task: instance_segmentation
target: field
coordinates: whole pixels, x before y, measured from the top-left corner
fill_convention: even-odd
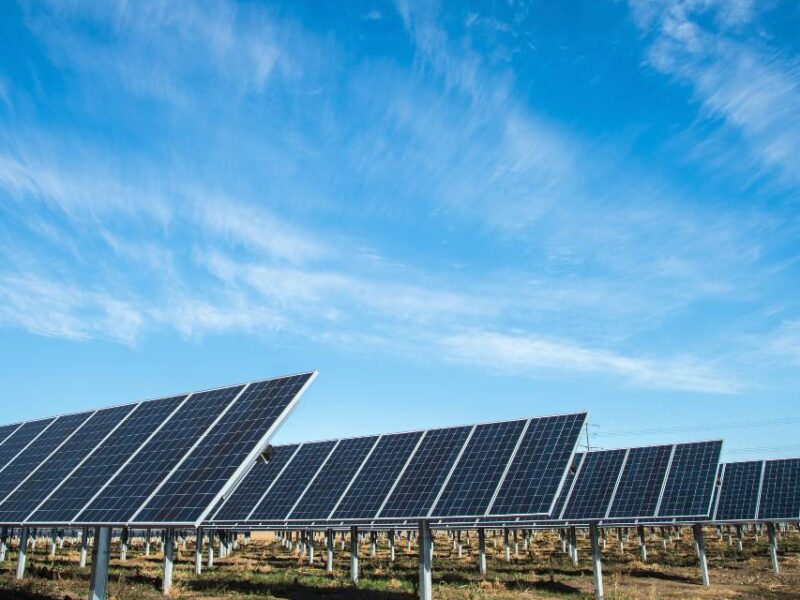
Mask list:
[[[413,600],[416,590],[417,566],[416,546],[408,554],[405,540],[398,540],[396,561],[391,564],[385,542],[380,542],[376,558],[368,558],[368,544],[361,547],[361,579],[356,587],[349,580],[349,554],[337,548],[334,575],[325,573],[323,545],[318,543],[313,566],[295,552],[286,551],[270,534],[257,535],[228,558],[215,560],[215,567],[196,578],[193,573],[193,551],[190,543],[185,550],[178,552],[173,597],[197,600],[263,598],[301,600],[324,599],[389,600]],[[606,595],[609,599],[759,598],[780,600],[800,597],[800,534],[796,531],[784,534],[780,544],[782,573],[777,576],[770,571],[766,542],[763,536],[757,544],[752,534],[746,534],[743,551],[707,530],[707,541],[713,587],[701,587],[690,533],[686,530],[680,539],[671,539],[665,551],[660,540],[648,542],[649,562],[640,562],[633,535],[622,553],[612,533],[603,554]],[[509,563],[503,562],[500,541],[496,550],[491,539],[487,540],[488,574],[482,579],[476,569],[475,537],[467,541],[460,559],[443,533],[438,534],[434,562],[434,598],[449,600],[519,600],[535,598],[593,599],[593,581],[588,559],[588,540],[579,534],[579,565],[575,568],[563,553],[555,533],[538,533],[526,554],[520,542],[520,554]],[[87,596],[89,568],[79,569],[77,548],[66,545],[50,560],[47,545],[40,542],[35,553],[29,553],[29,569],[26,579],[19,583],[12,579],[16,556],[13,551],[0,567],[0,597],[4,600],[76,600]],[[109,590],[111,600],[159,599],[161,560],[159,555],[146,558],[135,542],[125,563],[119,561],[115,550],[112,560]]]

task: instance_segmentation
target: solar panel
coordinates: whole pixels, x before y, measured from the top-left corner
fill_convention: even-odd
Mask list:
[[[5,441],[0,447],[0,469],[5,468],[9,462],[13,460],[18,453],[22,451],[30,444],[48,427],[56,420],[52,418],[50,419],[45,419],[24,423],[21,427],[16,427],[14,432]]]
[[[79,512],[133,454],[156,428],[166,420],[173,410],[177,408],[186,396],[178,396],[138,404],[112,436],[105,440],[79,468],[68,477],[61,484],[25,521],[33,523],[56,524],[71,522]]]
[[[454,511],[473,511],[454,516],[475,518],[484,516],[493,499],[501,499],[504,507],[510,496],[516,503],[526,488],[546,515],[560,490],[585,414],[581,414],[357,438],[329,442],[322,455],[310,448],[316,444],[306,444],[279,470],[273,470],[265,478],[266,466],[258,466],[250,471],[222,507],[212,514],[209,523],[238,522],[286,522],[404,521],[421,518],[441,519],[434,508],[442,504]],[[276,448],[276,457],[285,455]]]
[[[372,453],[364,464],[347,492],[338,504],[333,514],[333,519],[369,519],[374,518],[394,483],[420,440],[424,432],[414,432],[382,436]]]
[[[326,464],[324,469],[320,472],[292,512],[286,517],[290,520],[314,520],[327,517],[335,507],[354,475],[378,440],[378,436],[345,439],[340,442]]]
[[[676,445],[669,473],[664,489],[658,511],[656,516],[665,517],[709,516],[716,477],[722,445],[722,441],[712,441]]]
[[[431,516],[436,517],[454,517],[484,515],[499,484],[505,468],[509,462],[528,421],[516,421],[481,425],[477,427],[435,507]]]
[[[752,520],[757,517],[764,461],[750,461],[724,464],[720,475],[721,483],[719,488],[714,517],[715,520],[724,521],[743,521]]]
[[[611,508],[608,514],[608,518],[634,518],[655,515],[656,510],[666,474],[673,445],[636,448],[631,449]]]
[[[336,441],[326,441],[302,445],[286,469],[277,480],[252,513],[251,520],[284,520],[335,446]]]
[[[0,478],[8,479],[0,488],[4,492],[9,481],[20,489],[7,506],[0,495],[0,515],[14,513],[13,520],[19,523],[22,512],[30,512],[22,522],[33,525],[87,524],[135,525],[194,524],[202,520],[230,488],[234,487],[255,461],[315,373],[297,375],[150,401],[79,415],[71,415],[23,425],[0,444],[0,452],[14,453],[4,474],[0,468]],[[85,428],[77,432],[79,420]]]
[[[456,427],[429,431],[421,443],[411,462],[397,482],[391,494],[377,516],[381,518],[413,518],[426,517],[445,480],[468,437],[472,427]]]
[[[800,519],[800,459],[768,460],[765,465],[761,496],[759,506],[759,519],[766,520],[795,520]]]
[[[80,522],[93,523],[126,523],[194,443],[237,396],[244,386],[234,386],[191,395],[172,416],[165,421],[161,429],[131,456],[129,461],[110,479],[102,490],[76,518]]]
[[[219,420],[138,514],[130,518],[131,522],[193,522],[202,517],[204,512],[215,500],[216,495],[243,465],[252,462],[254,450],[259,450],[277,428],[305,385],[310,381],[312,374],[298,375],[251,384]]]
[[[284,445],[272,448],[272,456],[267,460],[257,460],[254,466],[247,474],[238,487],[222,501],[216,511],[212,513],[212,519],[216,521],[234,521],[246,520],[270,486],[275,481],[299,448],[298,444]]]
[[[91,417],[93,413],[80,413],[57,418],[28,445],[6,464],[0,473],[0,496],[4,501],[7,496],[46,460],[48,456],[52,453],[76,431],[85,421]]]
[[[553,518],[559,518],[566,504],[566,502],[571,493],[573,485],[581,463],[585,458],[585,453],[576,453],[567,472],[564,480],[564,484],[554,505],[551,514]]]
[[[494,502],[488,512],[492,515],[549,515],[553,502],[558,493],[584,423],[587,414],[569,414],[535,419],[531,420],[510,465]]]
[[[561,517],[566,520],[577,519],[601,519],[605,517],[617,483],[627,452],[627,450],[617,450],[594,452],[587,453],[578,473],[574,486]]]
[[[4,444],[6,440],[10,438],[16,430],[20,428],[22,424],[18,423],[15,424],[0,426],[0,447]],[[0,467],[3,466],[4,463],[0,463]]]
[[[99,411],[84,423],[82,427],[59,448],[55,454],[29,475],[27,479],[11,494],[0,503],[0,523],[21,523],[56,486],[64,480],[67,476],[81,461],[135,406],[129,405]]]

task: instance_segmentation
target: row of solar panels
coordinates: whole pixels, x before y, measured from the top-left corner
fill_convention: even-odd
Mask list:
[[[498,474],[505,472],[511,443],[498,444],[499,460],[482,464],[486,469],[475,469],[476,458],[483,450],[466,442],[465,427],[378,437],[349,439],[276,447],[271,461],[257,464],[234,493],[222,501],[209,520],[217,526],[252,524],[290,525],[357,522],[366,524],[403,523],[426,517],[434,522],[489,523],[524,522],[546,527],[561,523],[649,524],[706,521],[735,522],[758,520],[800,520],[800,459],[719,464],[722,441],[712,441],[579,453],[575,455],[556,500],[544,519],[529,518],[544,511],[549,496],[560,467],[548,457],[527,455],[529,473],[518,478],[540,494],[538,505],[491,500],[500,497],[493,489],[506,494],[510,489],[498,484]],[[476,441],[520,422],[476,426],[484,431]],[[553,476],[530,479],[530,473],[547,473],[547,461],[553,466]],[[544,428],[553,423],[537,419]]]
[[[116,524],[151,523],[192,524],[203,519],[216,502],[258,455],[316,373],[298,375],[0,427],[0,524]]]
[[[208,520],[215,523],[341,521],[362,522],[374,520],[444,519],[549,515],[563,484],[586,414],[582,413],[532,419],[282,446],[275,448],[270,461],[257,463],[234,492],[223,501]]]

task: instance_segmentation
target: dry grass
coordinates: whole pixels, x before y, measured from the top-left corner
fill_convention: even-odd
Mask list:
[[[362,548],[362,577],[357,587],[348,581],[349,554],[337,549],[335,574],[329,575],[324,571],[322,546],[318,544],[315,565],[310,565],[294,552],[287,552],[269,536],[261,535],[229,558],[215,561],[215,568],[196,578],[193,573],[193,552],[179,553],[172,597],[198,600],[265,598],[293,600],[330,599],[382,600],[410,600],[415,597],[417,572],[416,549],[407,554],[405,541],[398,542],[396,562],[390,563],[384,541],[375,560],[368,558],[368,546]],[[606,596],[609,600],[702,599],[728,599],[751,598],[775,600],[800,599],[800,535],[795,532],[785,535],[781,543],[782,575],[774,576],[769,568],[765,541],[747,537],[743,553],[714,537],[707,540],[713,587],[701,587],[690,534],[671,541],[666,552],[655,541],[649,544],[649,563],[639,562],[633,537],[622,554],[612,540],[604,554]],[[591,571],[586,561],[589,540],[578,538],[582,562],[575,568],[561,553],[555,534],[539,533],[525,556],[514,557],[511,563],[502,562],[502,552],[488,540],[489,573],[482,579],[475,568],[476,538],[465,540],[464,556],[458,559],[450,544],[441,534],[437,540],[434,568],[434,597],[446,600],[524,600],[543,597],[581,599],[594,597]],[[4,600],[75,600],[86,597],[90,570],[77,568],[77,549],[66,547],[51,561],[43,545],[29,559],[29,577],[21,583],[13,581],[14,553],[0,568],[0,597]],[[145,558],[135,545],[125,563],[112,559],[110,583],[111,600],[144,600],[160,598],[161,557]]]

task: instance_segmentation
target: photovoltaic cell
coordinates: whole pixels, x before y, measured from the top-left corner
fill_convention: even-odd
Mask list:
[[[0,469],[2,469],[39,434],[55,420],[51,418],[30,422],[24,424],[0,446]],[[7,492],[11,490],[3,490]]]
[[[581,463],[584,459],[586,453],[576,453],[570,467],[567,472],[563,486],[557,500],[554,505],[551,515],[552,519],[559,519],[568,498],[570,494],[573,483]]]
[[[520,437],[526,421],[525,420],[481,425],[477,427],[432,513],[432,517],[451,517],[484,515],[499,483],[505,467],[508,463]]]
[[[353,482],[352,486],[337,507],[333,516],[337,519],[373,519],[422,435],[422,431],[383,436]]]
[[[21,424],[17,423],[18,424],[5,425],[0,427],[0,446],[2,446],[6,440],[11,437],[14,432],[19,428]],[[2,467],[4,463],[0,465]]]
[[[27,520],[33,523],[70,523],[92,497],[142,444],[158,425],[160,425],[186,396],[178,396],[170,398],[140,403],[123,424],[68,478],[62,484]]]
[[[60,417],[25,449],[7,464],[0,474],[0,497],[4,499],[27,477],[83,423],[91,416],[90,412]]]
[[[609,516],[609,518],[630,518],[654,516],[667,471],[668,464],[673,445],[631,448]]]
[[[83,523],[126,523],[150,494],[202,434],[239,393],[243,386],[233,386],[192,395],[155,436],[149,440],[125,467],[113,478],[108,486],[91,503],[78,518]]]
[[[378,436],[343,439],[332,454],[324,467],[301,500],[289,516],[289,520],[326,520],[358,469],[377,440]]]
[[[283,521],[317,472],[334,447],[336,441],[326,441],[302,445],[288,466],[263,499],[252,514],[251,520],[262,521]]]
[[[676,447],[657,517],[709,516],[710,509],[722,445],[721,441],[679,444]]]
[[[757,513],[763,461],[749,461],[750,462],[727,463],[724,467],[714,518],[721,521],[740,521],[757,519]]]
[[[766,461],[759,512],[759,519],[770,520],[795,520],[800,519],[800,459],[784,459]]]
[[[586,413],[532,419],[524,435],[495,501],[490,510],[490,515],[548,515],[571,458],[586,417]]]
[[[605,516],[625,458],[626,451],[622,449],[587,453],[578,475],[562,518],[566,520],[601,519]]]
[[[429,431],[421,443],[412,460],[399,480],[379,516],[383,518],[405,518],[426,517],[469,433],[472,427],[457,427]]]
[[[80,462],[135,406],[128,405],[99,411],[84,422],[80,430],[75,433],[14,492],[0,504],[0,523],[22,523],[38,505]],[[55,424],[48,432],[52,431]]]
[[[240,521],[245,520],[294,454],[298,448],[298,444],[287,445],[274,447],[272,456],[268,462],[259,459],[251,470],[236,489],[223,503],[217,513],[212,513],[214,521]]]
[[[220,420],[135,518],[139,522],[195,522],[215,499],[237,470],[243,467],[251,453],[261,449],[262,441],[275,429],[312,375],[308,373],[251,384],[232,407]]]

